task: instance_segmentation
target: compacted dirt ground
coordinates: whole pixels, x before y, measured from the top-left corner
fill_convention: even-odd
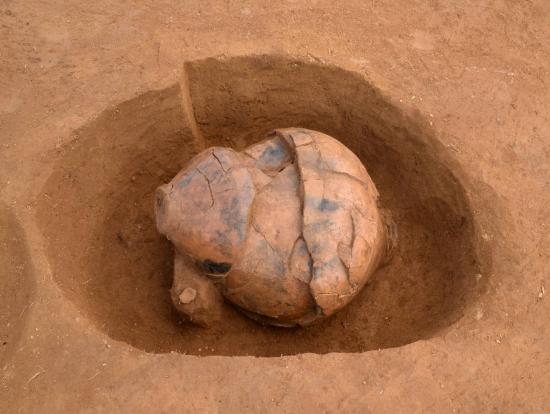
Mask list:
[[[550,4],[545,1],[440,2],[368,1],[296,1],[280,2],[194,1],[86,2],[0,1],[0,412],[330,412],[548,412],[550,405],[550,232]],[[395,222],[397,243],[390,257],[351,305],[327,321],[306,329],[264,328],[232,309],[224,326],[206,330],[179,321],[169,298],[173,256],[171,245],[154,229],[153,190],[170,179],[205,144],[242,148],[261,139],[270,129],[293,126],[315,129],[337,137],[360,157],[378,187],[382,207]]]

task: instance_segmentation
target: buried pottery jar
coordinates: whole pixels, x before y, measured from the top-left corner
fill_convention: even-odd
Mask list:
[[[259,143],[237,152],[229,148],[213,147],[201,152],[169,183],[157,189],[155,207],[157,228],[174,244],[176,252],[173,283],[171,294],[175,306],[186,319],[199,325],[208,326],[223,318],[224,299],[237,307],[250,317],[263,323],[280,326],[305,326],[335,313],[354,298],[377,268],[387,249],[386,229],[378,205],[378,193],[364,166],[354,154],[337,140],[319,132],[300,128],[277,129]]]

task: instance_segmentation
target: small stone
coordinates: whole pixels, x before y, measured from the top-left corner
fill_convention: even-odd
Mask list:
[[[179,296],[179,299],[182,304],[186,304],[190,303],[196,298],[197,294],[196,290],[192,288],[188,287],[189,288],[185,288]]]
[[[483,318],[484,314],[483,310],[481,309],[477,309],[475,316],[476,321],[477,320],[481,320]]]

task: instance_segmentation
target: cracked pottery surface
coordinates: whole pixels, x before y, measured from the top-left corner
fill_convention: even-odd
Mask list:
[[[378,206],[378,193],[366,169],[355,155],[337,140],[323,133],[301,128],[287,128],[273,131],[266,139],[239,152],[224,147],[212,147],[200,153],[168,184],[158,187],[156,198],[156,219],[159,230],[173,242],[177,252],[172,297],[176,308],[188,319],[198,324],[208,325],[221,318],[221,295],[245,311],[248,316],[266,323],[281,326],[308,325],[317,320],[331,315],[351,301],[365,284],[376,268],[384,252],[385,232]]]

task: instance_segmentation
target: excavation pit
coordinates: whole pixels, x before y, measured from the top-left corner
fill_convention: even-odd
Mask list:
[[[45,240],[54,278],[64,293],[97,327],[111,337],[148,352],[160,353],[173,351],[190,354],[277,356],[303,353],[356,352],[399,346],[434,336],[457,321],[484,288],[475,278],[485,264],[479,258],[473,219],[464,190],[452,168],[452,157],[419,114],[411,115],[391,103],[362,76],[339,68],[282,56],[251,56],[225,59],[208,59],[186,63],[186,82],[162,90],[148,92],[107,110],[76,131],[70,143],[57,150],[55,168],[44,189],[37,216]],[[156,187],[170,180],[195,153],[197,133],[190,122],[190,103],[205,146],[222,145],[241,150],[272,129],[296,126],[322,131],[340,140],[362,160],[378,188],[382,206],[390,211],[400,234],[391,262],[380,268],[352,303],[330,319],[309,328],[287,329],[261,326],[234,311],[223,328],[205,329],[180,322],[170,300],[173,254],[171,245],[155,228],[153,206]]]

